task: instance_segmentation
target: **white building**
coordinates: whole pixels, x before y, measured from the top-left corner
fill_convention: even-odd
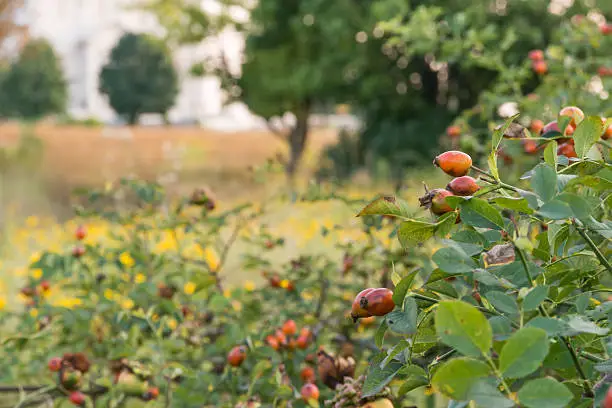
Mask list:
[[[21,17],[29,28],[30,37],[44,37],[51,43],[62,60],[69,87],[69,114],[80,118],[93,117],[108,123],[118,122],[118,118],[98,90],[99,83],[98,78],[101,68],[107,61],[111,50],[125,32],[148,33],[163,35],[163,30],[152,15],[137,9],[138,0],[28,0]],[[175,123],[190,122],[215,123],[219,126],[224,126],[221,122],[239,122],[242,127],[250,127],[258,122],[244,108],[232,109],[232,117],[219,120],[227,115],[223,109],[223,94],[217,79],[212,77],[198,78],[190,77],[188,73],[193,64],[218,54],[222,48],[232,64],[240,64],[243,41],[239,33],[229,31],[216,38],[207,40],[201,44],[173,50],[176,66],[181,76],[181,90],[174,107],[170,112],[170,120]],[[219,7],[215,0],[201,0],[202,9],[214,13]]]

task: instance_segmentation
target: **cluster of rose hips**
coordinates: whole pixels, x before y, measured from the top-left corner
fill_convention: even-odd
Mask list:
[[[139,363],[129,361],[125,358],[111,361],[110,368],[113,375],[113,383],[117,390],[127,396],[136,397],[144,401],[150,401],[158,398],[159,394],[159,389],[148,385],[149,377],[141,367],[139,369]]]
[[[448,174],[455,178],[448,183],[445,189],[434,189],[427,192],[427,194],[419,199],[421,206],[428,208],[434,215],[441,215],[454,210],[446,202],[446,197],[454,195],[463,196],[470,196],[480,189],[480,187],[475,179],[467,175],[472,165],[472,159],[468,154],[458,151],[448,151],[441,154],[435,158],[434,164]]]
[[[82,377],[90,370],[90,363],[87,357],[84,353],[78,352],[76,353],[66,353],[61,357],[57,357],[51,358],[48,362],[48,368],[51,372],[58,373],[58,381],[64,389],[69,392],[68,398],[74,405],[81,406],[85,405],[86,395],[79,391],[82,383]]]
[[[58,374],[58,381],[61,386],[68,394],[69,399],[75,406],[84,406],[87,398],[85,393],[80,391],[83,381],[83,376],[89,371],[91,364],[86,355],[80,351],[75,353],[66,353],[61,357],[57,357],[51,358],[48,362],[48,369],[52,372]],[[149,387],[144,383],[138,380],[130,371],[127,364],[124,359],[111,363],[111,370],[114,375],[114,382],[120,390],[128,395],[140,397],[142,400],[147,401],[153,400],[159,396],[159,389],[155,387]]]
[[[374,316],[383,316],[391,312],[395,306],[393,299],[393,291],[387,288],[368,288],[358,293],[352,304],[351,312],[351,316],[355,322],[356,321],[361,318],[368,318]]]
[[[22,295],[26,298],[26,302],[28,306],[35,306],[37,303],[37,299],[41,296],[49,292],[51,287],[51,283],[47,280],[41,280],[37,285],[27,286],[23,287],[20,291],[21,295]]]
[[[75,239],[78,241],[83,241],[87,235],[87,230],[85,226],[81,225],[79,225],[76,229],[74,233]],[[81,257],[85,254],[85,248],[81,245],[76,245],[72,250],[72,256],[77,259]]]
[[[528,56],[532,63],[532,70],[536,73],[540,75],[545,75],[548,71],[548,66],[544,58],[544,51],[537,49],[529,52]]]
[[[569,106],[561,109],[558,116],[565,116],[570,118],[569,123],[562,132],[557,121],[552,121],[545,125],[541,120],[536,119],[531,122],[530,129],[533,133],[546,137],[546,135],[552,132],[559,133],[566,137],[556,139],[559,143],[557,151],[557,155],[563,155],[569,158],[577,158],[574,146],[574,141],[571,137],[574,133],[577,126],[585,118],[585,114],[580,108],[573,106]],[[538,150],[538,146],[535,140],[529,139],[523,141],[525,151],[530,154],[534,153]],[[606,140],[612,137],[612,126],[608,126],[601,136],[602,140]]]
[[[270,347],[277,351],[282,349],[293,350],[297,349],[306,350],[311,343],[313,338],[311,330],[307,327],[302,328],[299,333],[295,321],[290,319],[285,322],[279,329],[276,329],[274,333],[267,336],[265,340]]]

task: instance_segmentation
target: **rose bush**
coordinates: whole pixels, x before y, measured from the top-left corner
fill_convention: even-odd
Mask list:
[[[402,199],[387,197],[375,200],[362,210],[361,215],[379,214],[400,219],[397,235],[403,246],[410,248],[438,238],[443,246],[432,255],[433,265],[413,271],[396,279],[393,298],[397,307],[386,316],[375,337],[381,352],[373,358],[364,385],[364,395],[374,394],[393,381],[399,383],[398,396],[422,386],[451,398],[450,407],[467,406],[470,401],[480,407],[610,407],[604,400],[612,382],[610,353],[612,349],[610,333],[612,267],[610,262],[612,230],[610,218],[611,167],[603,158],[610,157],[609,145],[603,141],[609,123],[598,116],[570,115],[563,109],[558,120],[560,129],[576,125],[571,134],[554,131],[532,138],[544,159],[525,173],[517,185],[506,184],[497,164],[500,149],[506,142],[525,138],[524,129],[511,119],[494,132],[485,170],[472,165],[471,172],[480,176],[480,188],[470,196],[446,194],[444,211],[436,211],[429,192],[421,202],[437,216],[435,221],[410,216]],[[436,158],[435,164],[451,176],[463,176],[472,163],[458,152],[446,152]],[[574,148],[571,158],[557,153],[560,140]],[[405,337],[399,341],[385,339],[386,331]]]

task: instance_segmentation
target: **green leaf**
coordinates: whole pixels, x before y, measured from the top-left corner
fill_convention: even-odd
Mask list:
[[[435,225],[435,235],[439,237],[444,238],[451,230],[456,223],[457,215],[459,215],[455,212],[448,212],[440,217],[438,221]]]
[[[468,255],[457,247],[450,246],[448,247],[444,247],[438,250],[432,257],[433,262],[437,264],[440,269],[447,273],[453,274],[468,273],[475,269],[478,265]]]
[[[502,229],[504,226],[503,219],[500,212],[486,201],[478,198],[472,198],[460,204],[461,215],[461,219],[464,224],[476,227],[495,229]]]
[[[510,337],[502,348],[499,363],[499,367],[504,377],[518,379],[526,376],[536,371],[544,360],[549,350],[549,346],[547,334],[544,330],[533,327],[526,327],[516,332]]]
[[[429,384],[427,378],[423,377],[416,376],[412,376],[402,381],[402,385],[398,391],[398,396],[402,396],[413,390],[418,388]]]
[[[548,295],[548,286],[536,286],[527,293],[523,300],[522,306],[524,311],[529,311],[536,310],[541,303],[545,300]]]
[[[552,337],[567,334],[568,328],[567,324],[563,321],[559,319],[540,316],[538,316],[526,323],[526,327],[532,327],[539,328],[545,330],[549,337]]]
[[[496,153],[502,140],[504,135],[508,129],[512,124],[514,120],[518,118],[520,114],[515,114],[506,120],[502,126],[498,126],[494,131],[492,137],[492,148],[491,152]]]
[[[455,348],[464,355],[476,357],[487,354],[492,346],[492,329],[489,323],[485,317],[479,310],[465,302],[459,301],[441,301],[438,306],[435,318],[435,325],[436,331],[442,342],[450,346]]]
[[[402,218],[410,218],[410,207],[407,202],[393,196],[382,196],[369,203],[357,216],[372,215],[387,215]]]
[[[501,312],[511,314],[516,316],[519,312],[518,306],[514,298],[502,292],[498,291],[491,291],[486,293],[485,297],[495,308]]]
[[[443,394],[457,400],[467,400],[469,392],[473,385],[479,380],[490,375],[490,367],[485,363],[481,361],[468,358],[456,358],[447,362],[436,371],[432,379],[432,386]]]
[[[393,300],[396,305],[401,307],[404,301],[406,294],[411,287],[413,282],[416,275],[419,270],[411,271],[407,276],[403,277],[399,283],[395,285],[395,288],[393,294]]]
[[[404,310],[395,310],[386,315],[385,319],[390,330],[396,333],[408,335],[416,333],[417,325],[417,316],[418,308],[413,297],[407,297],[404,302]]]
[[[579,333],[588,333],[598,335],[606,335],[609,330],[601,327],[579,315],[574,315],[569,318],[567,322],[570,330]]]
[[[547,377],[529,381],[518,391],[518,398],[521,404],[528,408],[561,408],[566,407],[569,402],[573,399],[573,394],[566,386],[551,378]]]
[[[544,151],[544,158],[545,162],[549,164],[553,169],[557,169],[558,162],[557,161],[557,150],[558,146],[556,141],[554,140],[550,140],[552,141],[548,142]]]
[[[542,201],[547,202],[551,200],[557,193],[557,178],[556,171],[550,165],[543,163],[539,163],[534,170],[531,179],[531,185],[534,191]]]
[[[598,363],[594,366],[595,369],[600,372],[609,374],[612,373],[612,359],[608,359],[608,360]]]
[[[537,195],[530,191],[519,189],[517,189],[517,191],[521,196],[522,198],[526,199],[528,203],[530,208],[534,209],[538,209],[539,208],[541,204],[539,199]]]
[[[560,220],[572,217],[573,216],[573,212],[570,206],[566,203],[562,201],[558,200],[552,200],[543,205],[538,211],[538,214],[550,219],[556,220]]]
[[[498,152],[494,151],[490,153],[489,154],[487,160],[488,165],[490,172],[493,176],[495,180],[499,181],[500,180],[498,167],[497,164],[497,153]]]
[[[379,364],[375,363],[371,364],[367,372],[365,381],[363,386],[362,393],[363,398],[374,395],[381,391],[389,382],[391,382],[400,369],[402,368],[403,364],[397,361],[393,361],[383,367]]]
[[[565,192],[559,195],[558,199],[563,202],[567,203],[570,207],[574,217],[585,219],[589,217],[593,210],[591,204],[585,199],[575,194]]]
[[[497,197],[493,199],[492,198],[491,202],[496,205],[503,208],[524,213],[529,214],[533,213],[533,210],[529,206],[529,202],[524,198],[502,197]]]
[[[391,361],[400,353],[410,346],[411,343],[407,340],[406,339],[402,339],[391,349],[381,364],[381,366],[384,366]]]
[[[468,399],[475,401],[478,407],[510,408],[515,406],[514,402],[506,398],[490,380],[482,379],[474,383],[469,390],[468,395]]]
[[[380,349],[382,348],[383,343],[385,334],[388,328],[386,321],[387,320],[383,320],[381,323],[374,336],[375,345]]]
[[[575,151],[578,157],[581,158],[585,157],[591,148],[599,139],[603,132],[603,123],[600,117],[596,116],[589,116],[579,123],[573,135]]]
[[[401,223],[397,232],[400,243],[403,247],[416,244],[422,244],[434,236],[435,228],[435,224],[413,220],[408,220]]]
[[[410,366],[405,366],[400,370],[400,374],[408,377],[402,380],[402,385],[398,391],[398,396],[402,396],[411,391],[415,389],[430,384],[426,373],[421,367],[414,365],[408,365]]]

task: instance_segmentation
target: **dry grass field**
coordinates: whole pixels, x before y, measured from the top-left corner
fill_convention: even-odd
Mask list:
[[[44,151],[42,163],[43,181],[54,188],[62,189],[84,186],[100,185],[124,176],[133,175],[151,180],[158,179],[174,187],[189,187],[202,183],[208,184],[226,199],[244,195],[244,188],[248,185],[249,167],[261,165],[268,159],[285,152],[287,146],[269,132],[260,131],[228,133],[192,127],[144,127],[126,128],[105,127],[99,128],[73,127],[60,127],[41,123],[34,128],[34,133],[43,141]],[[305,172],[316,158],[323,147],[335,141],[336,131],[329,129],[321,129],[313,132],[305,160]],[[0,125],[0,147],[16,146],[23,128],[16,124]]]

